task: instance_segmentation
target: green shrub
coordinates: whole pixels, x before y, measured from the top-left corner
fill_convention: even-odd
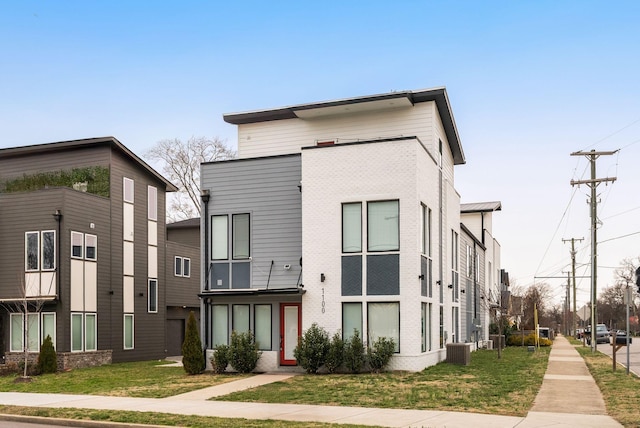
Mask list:
[[[215,347],[211,360],[212,368],[213,372],[217,374],[221,374],[225,372],[227,367],[229,363],[230,349],[228,345],[221,344]]]
[[[511,335],[507,340],[507,346],[531,346],[535,345],[535,334],[533,333],[524,336],[524,344],[522,335],[516,333]],[[552,346],[552,341],[546,338],[539,337],[539,346]]]
[[[191,311],[188,319],[185,336],[185,339],[182,346],[182,361],[185,372],[191,375],[202,373],[205,367],[205,361],[201,341],[199,335],[194,312]]]
[[[329,348],[330,343],[328,334],[323,328],[318,326],[317,323],[313,323],[311,327],[303,333],[299,339],[298,344],[294,350],[294,355],[299,365],[305,369],[307,373],[314,374],[325,364],[326,358]]]
[[[44,374],[47,373],[57,373],[57,355],[53,345],[51,337],[48,334],[42,344],[38,358],[37,364],[39,372]]]
[[[354,328],[354,333],[349,340],[345,343],[344,360],[345,365],[348,370],[353,373],[359,373],[364,365],[365,359],[365,351],[363,343],[358,330]]]
[[[384,337],[379,337],[371,346],[367,348],[367,355],[370,368],[373,372],[378,373],[384,369],[388,364],[395,351],[395,343],[393,339]]]
[[[229,362],[235,370],[241,373],[248,373],[253,371],[256,367],[261,354],[256,343],[255,342],[253,333],[250,331],[243,333],[238,333],[232,330],[231,343],[229,351]]]
[[[344,342],[341,336],[340,330],[333,335],[333,336],[330,342],[328,352],[326,357],[325,366],[329,373],[335,373],[339,368],[342,364],[344,360]]]

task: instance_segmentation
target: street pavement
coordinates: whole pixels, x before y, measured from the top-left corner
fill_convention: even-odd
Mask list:
[[[175,396],[161,399],[58,394],[42,394],[7,392],[0,393],[0,404],[35,407],[122,410],[251,419],[268,419],[288,421],[317,422],[393,427],[427,427],[522,428],[567,428],[571,427],[618,428],[623,426],[607,415],[602,396],[584,361],[564,337],[556,337],[551,350],[548,367],[540,390],[529,413],[523,417],[429,410],[388,409],[289,404],[277,404],[213,401],[206,399],[232,392],[286,379],[296,374],[260,374],[252,377]],[[236,426],[242,426],[240,419]]]
[[[629,370],[640,377],[640,337],[632,337],[632,342],[629,347]],[[627,363],[627,351],[626,346],[622,346],[616,353],[616,362],[622,364],[626,369]],[[613,347],[609,344],[598,344],[597,350],[613,358]]]

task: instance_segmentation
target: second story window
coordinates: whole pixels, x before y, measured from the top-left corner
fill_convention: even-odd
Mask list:
[[[183,277],[190,277],[190,259],[184,257],[176,256],[174,266],[174,276]]]
[[[231,230],[229,230],[229,215],[215,215],[211,217],[211,244],[212,242],[211,256],[213,260],[228,260],[230,252],[233,260],[246,260],[250,258],[250,214],[245,213],[239,214],[231,214]],[[229,241],[232,245],[229,249]]]
[[[34,231],[25,233],[25,271],[48,271],[55,270],[55,256],[56,252],[55,239],[55,231]]]
[[[342,206],[342,253],[357,253],[362,252],[362,204],[358,202],[359,203],[344,203]]]
[[[367,239],[369,252],[395,251],[399,251],[399,200],[392,200],[390,201],[382,201],[368,202],[367,207]]]

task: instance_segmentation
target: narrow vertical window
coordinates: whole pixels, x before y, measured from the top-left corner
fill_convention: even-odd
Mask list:
[[[158,283],[157,279],[149,279],[148,284],[148,312],[153,313],[157,313],[158,309]]]
[[[430,327],[429,324],[427,308],[428,308],[428,304],[423,302],[421,305],[421,351],[425,353],[428,349],[427,342],[428,344],[428,332]]]
[[[79,313],[71,313],[71,352],[78,352],[83,350],[83,314]]]
[[[85,237],[85,259],[92,261],[97,261],[97,236],[86,234]]]
[[[56,322],[55,313],[42,313],[42,325],[41,340],[44,341],[48,335],[51,338],[54,348],[56,347]]]
[[[183,266],[182,273],[184,277],[190,277],[190,259],[188,258],[183,258]]]
[[[445,342],[444,333],[444,310],[443,306],[439,306],[439,345],[440,349],[444,349]]]
[[[38,313],[31,313],[27,315],[27,343],[29,352],[38,352],[40,348],[40,322]]]
[[[134,349],[134,314],[124,314],[124,336],[123,347],[127,350]]]
[[[343,340],[348,341],[354,334],[357,330],[362,339],[362,323],[363,319],[362,312],[362,303],[358,302],[344,302],[342,305],[342,328]]]
[[[367,231],[368,241],[368,250],[372,252],[379,251],[399,251],[399,201],[394,200],[392,201],[377,201],[368,203]]]
[[[71,258],[84,258],[84,237],[82,233],[76,232],[71,232]]]
[[[25,235],[25,270],[30,271],[39,270],[39,246],[40,232],[27,232]]]
[[[93,351],[97,350],[97,329],[96,314],[91,313],[87,313],[85,316],[85,351]]]
[[[124,202],[133,203],[134,203],[134,182],[131,178],[124,177],[123,180],[123,198]]]
[[[158,203],[157,192],[157,188],[152,186],[148,186],[148,219],[150,220],[157,221]]]
[[[213,260],[228,260],[228,215],[214,215],[211,219],[212,249],[211,256]]]
[[[233,259],[237,260],[240,259],[248,259],[250,256],[250,218],[249,214],[232,214],[233,229],[232,233],[233,239]]]
[[[212,305],[212,317],[213,321],[212,334],[213,347],[220,345],[228,345],[228,305]]]
[[[342,206],[342,253],[356,253],[362,251],[362,203],[344,203]]]
[[[23,340],[24,336],[23,325],[23,315],[20,313],[11,313],[10,316],[10,326],[11,330],[10,335],[10,352],[19,352],[23,351]]]
[[[174,267],[175,265],[174,271],[174,275],[177,276],[181,277],[182,275],[182,265],[183,265],[181,257],[176,256],[174,259]]]
[[[42,259],[42,270],[55,270],[55,231],[42,231],[42,249],[41,253]]]
[[[272,350],[272,306],[269,304],[256,304],[254,307],[254,323],[255,341],[260,350]]]

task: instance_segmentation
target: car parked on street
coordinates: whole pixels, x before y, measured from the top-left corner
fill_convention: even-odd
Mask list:
[[[596,324],[595,336],[596,344],[601,343],[609,343],[610,333],[605,324]],[[591,326],[588,326],[584,333],[587,341],[587,344],[591,345]]]

